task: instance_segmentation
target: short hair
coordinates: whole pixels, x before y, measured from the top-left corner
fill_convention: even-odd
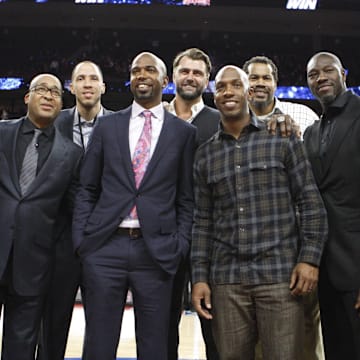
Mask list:
[[[177,54],[173,62],[173,69],[177,68],[178,67],[180,62],[183,57],[188,57],[193,60],[197,60],[202,61],[205,63],[208,74],[210,75],[210,74],[212,70],[212,66],[211,61],[209,57],[206,53],[201,50],[197,48],[189,48]]]
[[[276,82],[278,82],[278,69],[274,62],[269,58],[265,56],[255,56],[246,61],[243,66],[243,70],[248,74],[249,74],[249,66],[252,64],[256,63],[260,63],[268,65],[271,67],[273,76]]]
[[[92,61],[88,60],[84,60],[76,64],[72,71],[71,76],[71,81],[72,79],[73,81],[74,75],[76,71],[81,65],[85,64],[89,64],[95,66],[99,72],[101,77],[102,82],[103,80],[103,74],[101,68],[97,64]]]

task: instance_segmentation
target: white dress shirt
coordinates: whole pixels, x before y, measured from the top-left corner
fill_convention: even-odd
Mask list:
[[[142,132],[145,121],[145,119],[142,114],[144,110],[148,110],[152,112],[151,123],[151,136],[150,155],[150,159],[151,159],[157,144],[163,124],[165,111],[163,105],[161,104],[149,109],[145,109],[134,101],[132,105],[132,109],[131,114],[129,125],[129,145],[131,157],[131,161],[133,158],[135,149]],[[126,218],[121,222],[120,227],[139,228],[140,226],[139,220],[129,219],[131,218]]]

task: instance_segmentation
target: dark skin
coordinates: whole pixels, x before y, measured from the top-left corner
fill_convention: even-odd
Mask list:
[[[341,94],[346,91],[346,76],[345,71],[339,59],[331,53],[318,53],[310,59],[307,65],[307,80],[310,90],[319,101],[324,111],[325,111],[330,104]],[[354,306],[360,317],[360,289]]]
[[[225,131],[236,138],[240,137],[243,130],[250,123],[250,113],[248,103],[248,94],[249,90],[247,76],[241,69],[233,66],[227,66],[220,70],[215,79],[215,91],[214,98],[215,104],[221,115],[221,120]],[[295,296],[305,295],[312,291],[316,288],[318,279],[318,268],[308,263],[297,263],[292,272],[289,286],[291,294]],[[212,319],[211,308],[211,290],[207,282],[198,282],[193,285],[192,292],[192,300],[194,307],[198,314],[206,319]]]

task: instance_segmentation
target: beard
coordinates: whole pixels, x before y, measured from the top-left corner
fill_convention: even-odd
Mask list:
[[[177,87],[177,90],[176,90],[180,97],[185,100],[194,100],[198,98],[202,95],[204,89],[196,88],[192,92],[184,91],[182,87]]]

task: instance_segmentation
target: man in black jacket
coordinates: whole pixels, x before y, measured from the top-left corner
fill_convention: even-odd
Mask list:
[[[73,251],[71,232],[71,226],[72,218],[70,213],[61,210],[55,232],[57,239],[56,258],[52,272],[51,287],[47,298],[45,314],[43,320],[37,360],[63,360],[64,358],[75,298],[80,284],[80,264]],[[101,97],[105,90],[102,72],[98,65],[90,61],[83,61],[76,65],[72,73],[70,88],[76,100],[76,106],[69,109],[62,110],[54,123],[62,134],[85,151],[88,142],[94,125],[100,116],[112,113],[101,106]]]
[[[323,111],[320,121],[316,121],[312,126],[308,127],[304,135],[304,141],[315,178],[324,202],[328,214],[329,226],[329,238],[325,248],[320,268],[319,289],[319,298],[325,355],[327,360],[349,359],[360,360],[360,318],[359,314],[360,302],[360,221],[360,149],[359,145],[360,133],[360,98],[346,89],[346,73],[339,58],[331,53],[321,52],[314,55],[307,64],[307,77],[309,88],[320,103]]]
[[[169,111],[178,117],[188,122],[197,127],[198,133],[198,144],[200,145],[211,137],[218,129],[220,118],[219,111],[205,105],[201,96],[208,86],[212,66],[209,56],[199,49],[195,48],[189,48],[178,54],[173,61],[173,81],[176,86],[176,94],[169,107]],[[179,333],[178,328],[181,316],[183,305],[183,297],[184,289],[189,278],[188,274],[189,264],[188,259],[180,264],[174,283],[169,332],[169,342],[168,346],[169,354],[168,360],[174,360],[178,359],[178,353]],[[211,326],[211,321],[200,318],[203,336],[205,342],[207,358],[209,360],[219,360],[212,335]]]
[[[81,150],[64,136],[52,125],[62,106],[62,87],[58,78],[49,74],[40,74],[31,81],[29,90],[25,96],[25,103],[28,108],[27,115],[19,120],[0,123],[0,220],[1,231],[0,252],[0,302],[4,307],[4,326],[1,359],[6,360],[23,360],[34,359],[35,351],[45,298],[48,291],[56,238],[53,236],[55,224],[61,204],[75,184],[78,167],[82,154]],[[68,204],[71,208],[71,195]]]

